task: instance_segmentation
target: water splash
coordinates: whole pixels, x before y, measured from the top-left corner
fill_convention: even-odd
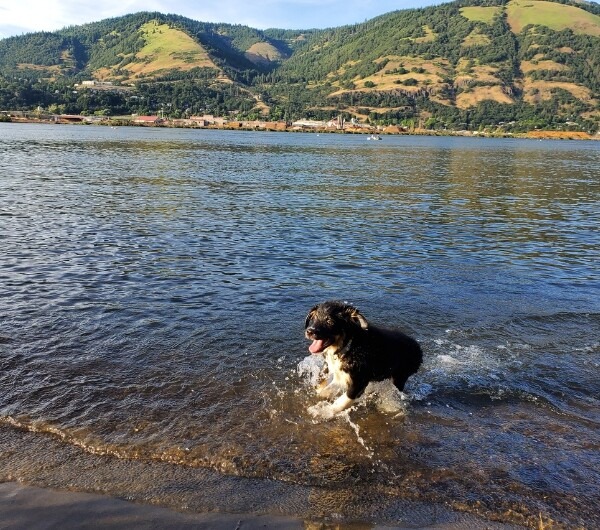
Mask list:
[[[367,452],[368,458],[372,459],[374,455],[374,450],[367,445],[364,439],[360,434],[360,428],[356,423],[351,420],[350,415],[350,409],[340,413],[340,416],[344,418],[350,426],[354,432],[356,436],[358,442]]]
[[[406,412],[407,395],[397,389],[389,379],[381,382],[374,382],[370,383],[365,392],[365,398],[368,403],[373,403],[380,412],[389,414],[404,415]]]
[[[299,362],[297,366],[297,374],[303,379],[306,384],[314,387],[319,383],[321,371],[322,371],[325,361],[322,355],[310,355]]]

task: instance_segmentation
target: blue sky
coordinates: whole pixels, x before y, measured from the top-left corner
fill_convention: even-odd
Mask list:
[[[291,29],[323,28],[360,22],[394,10],[421,7],[442,3],[443,0],[235,0],[95,0],[0,0],[0,38],[35,31],[54,31],[70,25],[76,25],[140,11],[158,11],[164,13],[172,13],[207,22],[223,22],[246,25],[261,29],[272,27]]]

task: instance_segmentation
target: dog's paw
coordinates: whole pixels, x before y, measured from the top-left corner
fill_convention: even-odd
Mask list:
[[[333,418],[335,413],[330,403],[322,401],[308,408],[308,412],[314,419],[327,420]]]

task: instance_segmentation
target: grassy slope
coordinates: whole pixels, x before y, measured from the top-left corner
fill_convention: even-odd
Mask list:
[[[528,24],[544,25],[554,30],[559,31],[570,28],[576,33],[596,36],[600,36],[600,17],[576,7],[538,0],[512,0],[507,7],[508,22],[515,33],[519,33]]]
[[[267,64],[273,61],[280,61],[285,57],[276,47],[269,43],[265,42],[254,43],[245,53],[245,56],[254,63],[259,64]]]
[[[150,21],[139,28],[145,43],[144,47],[135,55],[135,60],[121,69],[129,72],[129,82],[141,77],[146,77],[156,75],[162,72],[171,70],[186,71],[199,67],[217,68],[203,47],[183,31],[170,27],[166,24],[160,24],[156,21]],[[96,72],[98,78],[106,79],[117,76],[114,68],[112,69],[103,69]]]
[[[477,22],[481,22],[489,24],[491,23],[495,15],[499,13],[501,9],[500,7],[484,7],[473,6],[461,8],[460,13],[466,18],[472,21]]]

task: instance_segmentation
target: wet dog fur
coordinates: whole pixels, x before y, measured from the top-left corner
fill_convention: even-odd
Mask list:
[[[308,313],[305,323],[305,337],[313,341],[308,350],[313,354],[323,354],[325,361],[324,373],[326,379],[317,390],[318,395],[326,399],[332,399],[341,389],[342,393],[333,403],[322,403],[309,409],[314,416],[330,417],[350,407],[363,393],[370,381],[380,381],[391,378],[398,390],[402,391],[409,376],[417,372],[422,362],[422,350],[415,340],[401,332],[379,328],[369,324],[362,314],[353,306],[337,301],[329,301],[314,306]]]

